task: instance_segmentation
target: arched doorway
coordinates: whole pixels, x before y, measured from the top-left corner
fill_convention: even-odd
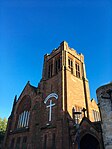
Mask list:
[[[80,149],[100,149],[100,146],[98,140],[93,136],[89,134],[85,134],[87,135],[84,135],[80,141]]]

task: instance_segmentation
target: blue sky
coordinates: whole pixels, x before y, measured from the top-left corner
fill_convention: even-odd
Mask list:
[[[112,81],[112,76],[111,78],[112,70],[112,59],[111,61],[112,53],[112,1],[110,0],[48,0],[1,0],[0,5],[0,117],[8,117],[10,114],[13,102],[14,97],[17,93],[18,98],[28,80],[32,85],[36,86],[41,78],[43,62],[43,58],[44,54],[49,53],[55,48],[57,48],[63,40],[67,41],[70,47],[74,48],[79,53],[83,53],[85,57],[85,60],[87,75],[89,82],[91,94],[91,98],[96,98],[96,90],[99,86],[107,83]]]

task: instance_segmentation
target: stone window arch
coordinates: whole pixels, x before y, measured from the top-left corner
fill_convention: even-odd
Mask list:
[[[18,107],[17,110],[17,116],[16,127],[17,129],[22,128],[26,128],[27,127],[28,129],[29,125],[30,115],[31,104],[31,100],[30,96],[26,96],[28,95],[24,96],[21,100],[21,102],[20,102]]]

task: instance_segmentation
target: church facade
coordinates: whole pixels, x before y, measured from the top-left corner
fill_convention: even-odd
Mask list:
[[[74,49],[69,47],[67,42],[63,41],[58,48],[53,50],[50,54],[46,54],[44,57],[44,61],[42,77],[37,87],[32,86],[29,81],[26,85],[18,99],[15,95],[15,97],[11,114],[8,121],[7,129],[4,142],[4,149],[80,149],[88,149],[91,145],[91,149],[103,149],[102,133],[102,129],[100,123],[100,115],[99,110],[97,104],[94,99],[90,100],[90,95],[89,84],[86,75],[85,65],[84,61],[84,57],[82,54],[78,54]]]

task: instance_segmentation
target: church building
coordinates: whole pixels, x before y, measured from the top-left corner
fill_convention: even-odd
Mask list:
[[[4,149],[104,149],[103,145],[102,134],[102,130],[100,120],[100,114],[98,106],[95,100],[90,98],[89,82],[86,76],[86,72],[83,54],[78,54],[74,49],[69,47],[67,42],[63,41],[58,48],[53,50],[50,54],[45,54],[44,59],[42,77],[37,87],[32,86],[29,81],[24,88],[21,94],[18,98],[15,95],[12,111],[8,121],[7,129],[4,141]]]

